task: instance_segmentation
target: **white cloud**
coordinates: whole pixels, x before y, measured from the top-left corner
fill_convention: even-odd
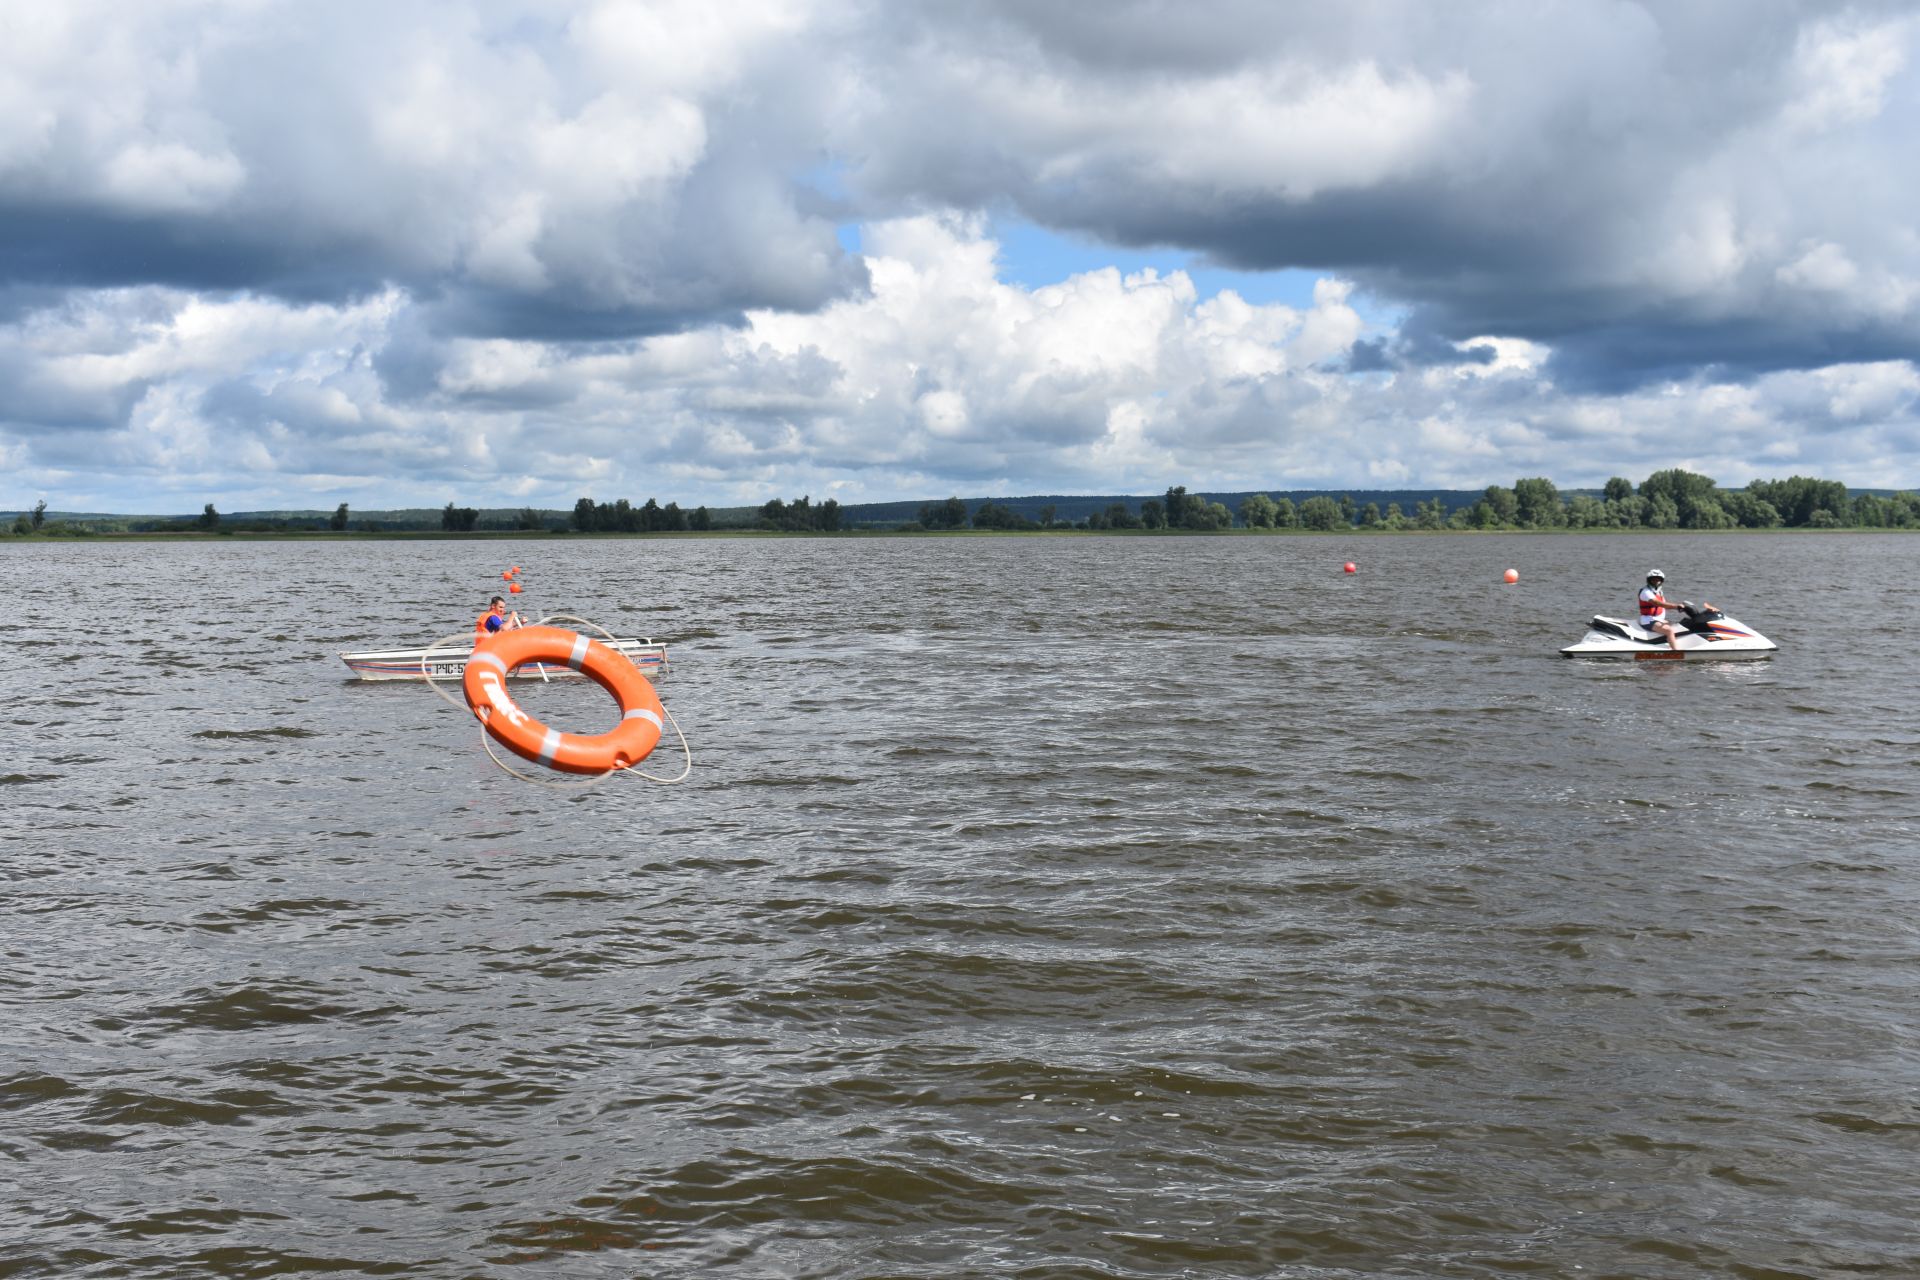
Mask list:
[[[1823,241],[1809,247],[1800,257],[1778,269],[1775,274],[1782,283],[1792,287],[1815,291],[1840,292],[1855,286],[1859,278],[1858,270],[1841,247],[1830,242]]]
[[[1920,375],[1909,361],[1846,365],[1731,384],[1696,378],[1626,395],[1580,395],[1554,387],[1546,345],[1496,334],[1461,343],[1462,361],[1415,376],[1345,375],[1335,363],[1364,332],[1347,281],[1322,279],[1309,309],[1254,304],[1231,292],[1200,298],[1187,276],[1096,270],[1030,289],[999,279],[995,247],[976,218],[922,215],[865,228],[874,292],[809,314],[754,312],[743,325],[591,347],[516,339],[454,339],[424,349],[434,373],[407,395],[375,370],[409,335],[417,302],[395,289],[351,305],[292,305],[248,294],[218,299],[177,291],[109,290],[0,328],[0,349],[22,362],[19,382],[102,408],[86,435],[0,425],[0,445],[30,484],[91,467],[99,489],[144,494],[143,506],[190,510],[207,497],[248,493],[263,505],[485,501],[568,506],[579,495],[730,505],[810,492],[852,501],[990,491],[1148,492],[1163,488],[1477,486],[1539,473],[1573,485],[1690,461],[1734,485],[1785,465],[1872,483],[1917,483],[1897,451],[1920,435]]]
[[[113,202],[136,210],[166,212],[198,212],[217,208],[243,183],[244,168],[237,158],[226,152],[208,154],[173,141],[154,144],[129,143],[104,162],[100,180],[104,192]]]
[[[94,469],[99,492],[260,492],[241,464],[269,473],[287,503],[317,487],[432,501],[450,487],[568,503],[580,487],[693,501],[761,500],[770,489],[884,498],[989,488],[1100,490],[1379,481],[1477,485],[1530,472],[1569,482],[1697,458],[1736,477],[1783,457],[1853,479],[1915,483],[1912,350],[1920,349],[1920,238],[1912,232],[1913,18],[1876,9],[1697,11],[1657,4],[1276,6],[1225,0],[1212,21],[1142,0],[895,6],[816,0],[638,0],[555,9],[497,0],[418,6],[276,0],[75,1],[10,9],[0,67],[0,448],[23,484]],[[1188,274],[1096,268],[1009,284],[985,227],[1009,211],[1095,242],[1168,247],[1207,267],[1305,266],[1320,276],[1310,303],[1264,304],[1257,289],[1203,293]],[[842,225],[860,224],[864,257],[840,249]],[[1340,371],[1363,340],[1367,375]]]
[[[1490,358],[1484,361],[1469,360],[1451,368],[1452,375],[1459,378],[1485,378],[1512,374],[1531,375],[1542,369],[1551,354],[1550,348],[1524,339],[1481,336],[1453,344],[1463,353],[1490,352]]]
[[[301,292],[350,293],[379,278],[450,295],[450,314],[468,329],[524,326],[583,312],[601,322],[643,331],[755,305],[810,306],[856,285],[825,218],[799,210],[788,174],[809,164],[817,136],[799,111],[782,117],[782,84],[806,80],[787,59],[810,38],[807,8],[793,5],[602,4],[559,23],[551,13],[492,4],[411,6],[176,0],[129,6],[77,0],[67,5],[14,7],[0,51],[0,212],[65,207],[189,232],[72,225],[70,258],[82,279],[116,269],[96,238],[153,236],[142,261],[162,279],[236,280],[270,292],[297,278]]]
[[[1911,18],[1869,25],[1846,22],[1820,22],[1800,31],[1790,65],[1791,95],[1782,114],[1789,127],[1820,130],[1871,120],[1884,109],[1889,83],[1907,64],[1907,46],[1916,25]]]
[[[1276,192],[1296,201],[1330,190],[1367,186],[1419,162],[1447,132],[1463,125],[1472,90],[1467,77],[1456,73],[1431,78],[1412,69],[1389,73],[1369,58],[1326,69],[1285,60],[1241,68],[1219,76],[1133,80],[1065,77],[1055,68],[1037,75],[1031,64],[980,56],[940,66],[915,65],[915,73],[941,75],[946,94],[971,100],[990,114],[986,125],[1007,140],[1038,142],[1032,173],[1043,184],[1071,184],[1086,176],[1126,171],[1148,181],[1181,187],[1200,185],[1214,192]]]
[[[1911,361],[1887,361],[1815,371],[1804,377],[1826,393],[1826,411],[1836,423],[1880,423],[1914,418],[1920,397],[1920,374]]]

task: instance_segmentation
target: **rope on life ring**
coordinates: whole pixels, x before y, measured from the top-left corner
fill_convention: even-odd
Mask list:
[[[683,756],[683,767],[680,773],[672,777],[664,777],[632,768],[625,771],[628,775],[663,785],[671,785],[684,781],[691,773],[691,751],[684,732],[671,710],[661,705],[667,721],[674,728]],[[589,620],[575,615],[563,614],[551,614],[538,619],[536,626],[568,621],[598,633],[611,645],[616,642],[615,634]],[[496,763],[517,777],[523,777],[500,762],[496,756]],[[482,740],[484,745],[487,740],[483,732]],[[494,755],[489,745],[489,754]]]
[[[693,771],[693,754],[681,725],[660,701],[652,683],[620,652],[577,632],[546,625],[550,622],[577,622],[614,640],[611,631],[569,614],[552,614],[535,626],[494,633],[470,652],[462,685],[470,712],[481,722],[480,743],[494,764],[521,780],[562,791],[581,791],[621,772],[659,783],[679,783]],[[620,723],[606,734],[560,733],[526,714],[505,690],[504,675],[531,661],[571,667],[610,692],[620,707]],[[686,766],[674,777],[663,777],[634,768],[660,745],[662,715],[678,735]],[[545,768],[585,776],[576,781],[553,781],[516,770],[492,749],[495,742]],[[453,706],[462,706],[441,688],[424,659],[419,669],[432,689]],[[432,649],[449,647],[464,637],[457,633],[433,644]]]
[[[658,744],[665,729],[664,709],[651,684],[625,656],[583,634],[546,625],[498,632],[478,644],[467,660],[462,683],[466,702],[492,738],[514,754],[555,771],[580,775],[600,775],[628,769],[646,759]],[[613,695],[621,713],[615,728],[598,735],[570,734],[553,729],[525,713],[505,690],[505,676],[517,667],[536,662],[563,665],[580,672]]]

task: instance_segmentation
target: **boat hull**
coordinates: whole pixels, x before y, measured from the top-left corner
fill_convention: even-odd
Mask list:
[[[1597,615],[1581,641],[1558,651],[1565,657],[1636,661],[1715,660],[1757,660],[1771,657],[1777,650],[1776,644],[1735,619],[1712,614],[1702,630],[1684,630],[1678,635],[1679,650],[1670,649],[1664,637],[1624,620]]]
[[[460,648],[434,648],[340,653],[353,677],[363,681],[441,680],[461,681],[471,650]],[[654,679],[669,672],[665,643],[643,638],[614,639],[608,646],[627,657],[645,675]],[[528,664],[509,672],[510,679],[576,678],[581,674],[561,664]]]

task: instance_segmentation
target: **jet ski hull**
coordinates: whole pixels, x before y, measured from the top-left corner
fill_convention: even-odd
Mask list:
[[[1558,650],[1566,657],[1632,660],[1751,660],[1769,658],[1778,648],[1773,642],[1738,620],[1718,614],[1691,618],[1678,636],[1679,650],[1670,649],[1664,637],[1626,620],[1596,615],[1582,641]]]

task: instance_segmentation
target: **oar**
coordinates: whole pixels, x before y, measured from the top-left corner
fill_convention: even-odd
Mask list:
[[[543,663],[534,663],[544,683],[550,683],[550,678],[546,670],[546,665]],[[514,611],[518,614],[518,609]]]
[[[532,664],[539,673],[543,683],[550,683],[550,678],[547,672],[545,663],[537,662]]]

